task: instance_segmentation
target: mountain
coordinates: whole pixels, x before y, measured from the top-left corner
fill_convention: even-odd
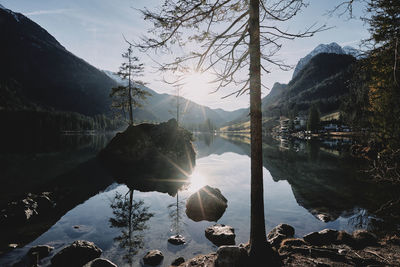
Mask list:
[[[0,43],[0,110],[24,110],[71,111],[90,116],[98,114],[110,114],[110,95],[111,88],[122,82],[119,77],[108,71],[101,71],[68,51],[52,36],[43,28],[22,14],[14,12],[1,6],[0,11],[0,36],[7,36]],[[232,120],[240,114],[241,110],[231,112],[220,109],[212,109],[195,103],[184,98],[180,98],[181,103],[185,103],[186,112],[183,117],[183,122],[187,124],[194,124],[203,123],[207,118],[217,125]],[[137,120],[164,121],[174,116],[168,111],[173,110],[174,96],[167,94],[160,94],[149,88],[145,87],[152,95],[143,109],[136,109],[133,114]]]
[[[305,57],[301,58],[297,64],[293,73],[292,79],[296,77],[296,76],[313,57],[319,54],[323,53],[338,54],[342,54],[351,55],[354,57],[358,58],[360,55],[360,51],[350,46],[346,46],[342,48],[341,46],[334,42],[333,42],[329,44],[321,44],[319,45],[308,54]]]
[[[183,125],[190,125],[202,123],[207,119],[210,119],[214,124],[218,126],[226,122],[233,120],[239,116],[246,109],[241,109],[233,111],[228,111],[221,109],[214,109],[198,104],[181,96],[179,102],[183,104],[181,108],[185,110],[181,116]],[[142,116],[152,117],[152,120],[159,121],[165,121],[175,116],[174,112],[175,110],[176,96],[168,94],[160,94],[149,88],[148,87],[139,85],[145,90],[149,92],[152,95],[146,99],[146,103],[142,109],[134,111],[134,117],[141,119],[149,119]],[[104,70],[102,71],[121,85],[126,85],[127,81],[122,80],[119,76],[110,71]],[[137,113],[141,111],[141,114]]]
[[[262,99],[262,110],[264,119],[269,122],[268,118],[273,118],[281,116],[288,116],[292,113],[306,115],[311,104],[317,104],[322,114],[330,113],[338,110],[343,100],[348,95],[348,89],[347,85],[352,76],[352,65],[356,62],[356,58],[350,55],[329,53],[320,53],[313,57],[288,84],[275,83],[269,94]],[[226,124],[231,125],[245,122],[249,120],[248,114],[250,110],[247,110],[238,118]]]
[[[353,56],[344,54],[322,53],[313,57],[299,72],[278,95],[272,96],[266,96],[263,100],[263,116],[277,116],[284,115],[288,116],[290,112],[294,112],[306,114],[311,104],[317,104],[322,114],[338,110],[344,97],[348,94],[348,89],[347,84],[352,76],[352,65],[357,61]]]
[[[15,108],[15,103],[20,108],[40,107],[47,110],[72,111],[87,115],[92,115],[108,113],[110,105],[109,92],[111,87],[115,86],[116,82],[99,70],[66,50],[56,39],[40,26],[25,16],[2,7],[0,11],[0,35],[4,37],[0,43],[0,93],[9,97],[0,97],[0,109]]]

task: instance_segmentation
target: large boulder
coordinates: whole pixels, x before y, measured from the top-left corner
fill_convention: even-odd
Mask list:
[[[205,231],[205,235],[211,242],[217,246],[228,245],[235,245],[235,238],[236,236],[233,227],[222,224],[215,224],[215,225],[208,227]]]
[[[81,240],[77,240],[79,241],[74,241],[70,246],[65,247],[52,258],[51,261],[53,267],[59,267],[82,266],[89,262],[89,261],[93,260],[97,258],[102,254],[102,250],[99,248],[92,242]]]
[[[152,250],[148,252],[147,252],[145,256],[143,258],[143,262],[148,265],[155,266],[160,264],[164,258],[164,257],[161,251],[157,250]]]
[[[134,177],[149,178],[185,178],[191,173],[195,162],[195,151],[192,144],[192,133],[179,126],[174,118],[166,122],[158,124],[148,124],[144,123],[136,126],[129,126],[123,133],[118,133],[103,150],[101,150],[98,156],[102,162],[115,176],[120,178],[122,182],[127,183],[131,182],[135,185]]]
[[[270,244],[274,247],[279,248],[279,247],[281,243],[284,239],[291,238],[294,236],[295,230],[293,227],[287,224],[279,224],[279,225],[275,227],[268,233],[267,237]]]
[[[191,195],[187,200],[186,205],[186,213],[188,217],[194,221],[200,221],[204,220],[211,221],[216,221],[221,218],[225,211],[227,207],[227,200],[221,193],[219,189],[210,187],[209,185],[203,187],[196,192]]]

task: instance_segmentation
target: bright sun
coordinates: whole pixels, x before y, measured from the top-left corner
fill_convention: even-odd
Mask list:
[[[192,99],[200,104],[206,103],[210,99],[210,94],[213,90],[214,84],[209,84],[213,80],[213,76],[209,73],[205,73],[193,72],[194,73],[187,74],[184,79],[183,92],[183,96],[187,95],[188,97],[190,94],[190,99]]]
[[[190,192],[195,192],[204,186],[207,185],[207,178],[203,175],[195,171],[191,176],[189,181],[190,183],[188,190]]]

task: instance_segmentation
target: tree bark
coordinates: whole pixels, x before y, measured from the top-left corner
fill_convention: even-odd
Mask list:
[[[251,214],[250,237],[250,254],[251,262],[271,266],[276,264],[273,263],[272,249],[267,241],[266,236],[264,210],[263,173],[262,158],[262,122],[261,99],[261,90],[260,35],[259,0],[250,0],[249,13],[249,26],[250,42],[249,46],[250,62],[250,114],[251,146]]]
[[[128,80],[129,86],[128,92],[129,116],[129,124],[132,125],[133,125],[133,116],[132,99],[132,92],[131,75],[132,72],[131,67],[132,67],[131,62],[131,47],[129,47],[128,54],[128,63],[129,61],[128,69]]]

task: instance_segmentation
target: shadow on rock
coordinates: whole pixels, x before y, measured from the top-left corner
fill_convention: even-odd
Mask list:
[[[209,221],[216,221],[221,218],[225,211],[227,207],[227,200],[221,193],[219,189],[210,187],[209,185],[203,187],[189,197],[186,203],[186,215],[195,222],[204,220]]]
[[[164,192],[174,195],[179,188],[185,184],[188,177],[191,173],[195,164],[195,152],[192,143],[193,138],[192,133],[179,126],[174,118],[167,122],[158,124],[142,124],[135,126],[130,126],[123,132],[116,135],[104,149],[100,152],[98,156],[103,165],[108,169],[118,182],[127,184],[130,188],[134,188],[141,191],[157,191]]]

